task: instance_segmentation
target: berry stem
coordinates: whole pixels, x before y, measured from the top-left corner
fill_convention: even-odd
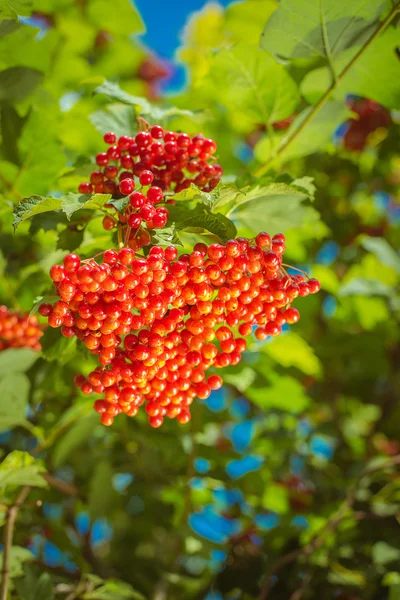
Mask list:
[[[8,508],[5,518],[4,533],[3,543],[4,547],[3,556],[3,565],[1,573],[0,594],[0,600],[7,600],[9,584],[10,574],[9,568],[10,564],[10,555],[13,542],[15,522],[17,518],[20,507],[22,506],[31,489],[29,486],[24,486],[17,497],[15,503]]]
[[[310,278],[307,272],[297,267],[295,267],[291,265],[284,263],[282,263],[282,267],[285,267],[299,272],[305,276],[308,280]]]
[[[332,93],[337,87],[353,66],[374,41],[388,26],[392,21],[400,12],[400,7],[398,3],[396,4],[372,35],[353,57],[340,73],[339,73],[330,86],[314,106],[306,117],[280,147],[275,154],[271,156],[267,162],[256,170],[254,174],[257,177],[261,177],[266,173],[285,150],[292,145],[292,144],[303,131],[329,99]]]

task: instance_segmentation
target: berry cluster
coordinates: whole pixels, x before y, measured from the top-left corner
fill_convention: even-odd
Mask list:
[[[10,311],[6,306],[0,306],[0,351],[10,348],[31,348],[35,350],[40,350],[41,346],[39,341],[43,334],[42,330],[43,328],[35,315],[31,316],[27,314]]]
[[[104,140],[109,146],[107,150],[96,155],[96,162],[99,168],[91,174],[89,182],[84,182],[79,185],[78,191],[83,194],[102,193],[112,194],[113,199],[130,198],[123,212],[116,211],[116,217],[107,214],[103,220],[103,227],[107,230],[111,230],[119,225],[124,231],[123,235],[127,244],[135,250],[151,243],[149,231],[164,227],[168,219],[168,211],[166,204],[175,202],[168,198],[168,193],[177,193],[189,187],[192,182],[203,191],[210,191],[219,183],[222,173],[222,168],[214,162],[214,155],[217,149],[215,142],[200,135],[191,137],[187,134],[164,131],[161,126],[155,125],[147,131],[140,131],[135,137],[121,136],[117,139],[116,135],[111,132],[104,135]]]
[[[143,403],[152,427],[160,427],[165,416],[186,424],[190,419],[190,405],[195,397],[206,399],[213,390],[221,387],[222,379],[218,374],[205,375],[211,367],[218,369],[239,363],[246,348],[245,337],[253,332],[257,340],[279,335],[283,324],[298,322],[300,312],[290,305],[296,297],[318,292],[320,288],[319,282],[304,275],[288,275],[281,258],[285,250],[285,238],[281,233],[271,237],[263,231],[252,242],[242,237],[222,244],[196,244],[191,254],[178,255],[176,247],[152,246],[146,258],[125,247],[118,251],[108,250],[103,253],[101,265],[93,258],[82,262],[77,255],[70,254],[65,257],[63,265],[53,265],[50,274],[60,298],[54,305],[42,304],[39,309],[40,315],[47,316],[50,327],[61,327],[62,334],[67,337],[77,336],[90,351],[98,356],[99,366],[86,378],[79,374],[75,381],[84,394],[103,394],[104,398],[95,402],[95,410],[100,413],[103,424],[111,425],[115,416],[122,412],[134,417]]]
[[[355,151],[360,151],[366,146],[368,136],[378,128],[385,128],[389,127],[392,121],[389,111],[379,104],[371,100],[358,98],[349,101],[349,108],[358,115],[357,119],[351,119],[347,122],[348,126],[346,133],[344,135],[343,141],[345,148]]]

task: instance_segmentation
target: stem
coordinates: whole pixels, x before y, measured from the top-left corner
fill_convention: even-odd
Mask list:
[[[2,576],[0,586],[0,600],[7,600],[9,583],[9,567],[11,550],[13,541],[15,522],[20,508],[23,504],[31,489],[29,486],[24,486],[21,490],[14,504],[9,507],[5,519],[3,542],[4,546],[3,557],[3,564],[1,572]]]
[[[63,494],[69,496],[78,497],[79,493],[78,489],[74,486],[70,484],[58,479],[50,474],[42,474],[43,477],[47,482],[50,486],[59,491]]]
[[[400,8],[397,4],[391,11],[363,46],[357,52],[332,83],[323,95],[313,107],[307,116],[293,133],[288,137],[286,141],[278,150],[275,155],[270,158],[266,164],[261,166],[254,174],[257,178],[263,176],[268,170],[277,157],[283,153],[297,138],[323,106],[325,105],[332,93],[362,55],[375,39],[384,31],[394,18],[400,12]]]
[[[266,127],[270,144],[271,157],[275,157],[276,153],[275,143],[274,136],[274,130],[270,122],[268,120],[266,123]]]
[[[393,457],[388,461],[381,465],[373,466],[362,471],[355,483],[349,490],[345,499],[338,509],[333,514],[322,528],[306,546],[297,549],[279,558],[277,562],[273,565],[267,573],[260,593],[259,600],[268,600],[271,589],[271,577],[277,573],[284,567],[296,561],[300,555],[309,556],[324,545],[326,534],[335,531],[345,517],[349,509],[353,507],[356,499],[359,483],[364,477],[400,464],[400,454]]]
[[[326,22],[324,13],[323,8],[323,0],[318,1],[320,5],[321,25],[324,46],[327,60],[332,77],[332,82],[337,85],[337,77],[330,46],[329,41]]]

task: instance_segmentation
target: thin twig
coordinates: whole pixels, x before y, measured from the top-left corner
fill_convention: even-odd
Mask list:
[[[0,595],[0,600],[7,600],[9,583],[9,569],[11,550],[13,544],[13,540],[15,523],[19,510],[30,492],[31,488],[28,486],[24,486],[17,497],[15,503],[8,508],[5,518],[3,541],[4,548],[3,553],[3,564],[1,572]]]
[[[346,498],[336,512],[330,517],[326,523],[314,537],[306,546],[297,549],[279,558],[277,562],[273,565],[267,573],[260,593],[259,600],[267,600],[271,589],[271,578],[279,572],[284,567],[296,561],[299,556],[309,556],[325,544],[326,534],[333,532],[346,516],[347,512],[352,508],[356,499],[359,484],[364,477],[371,475],[375,473],[400,464],[400,455],[396,455],[383,464],[372,466],[367,468],[361,472],[355,483],[349,490]]]
[[[312,577],[311,573],[307,573],[304,577],[300,586],[297,590],[294,591],[289,600],[301,600],[309,585],[311,581]]]
[[[78,497],[79,493],[78,489],[74,486],[68,483],[58,479],[50,474],[42,474],[43,477],[47,482],[50,486],[56,489],[65,495],[69,496]]]
[[[332,83],[323,95],[313,107],[309,113],[294,132],[290,135],[282,146],[277,150],[276,154],[269,159],[266,164],[262,165],[254,174],[257,178],[264,175],[279,156],[293,143],[323,106],[325,105],[332,93],[338,86],[343,79],[369,46],[389,25],[396,15],[400,13],[400,8],[398,4],[391,11],[372,35],[353,57]]]

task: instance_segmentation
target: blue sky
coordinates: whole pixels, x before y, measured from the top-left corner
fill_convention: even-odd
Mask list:
[[[207,0],[135,0],[135,4],[140,12],[148,30],[142,39],[146,46],[155,51],[160,57],[172,59],[175,51],[179,44],[179,38],[185,23],[191,13],[202,8],[207,4]],[[218,4],[225,6],[230,4],[233,0],[219,0]]]

